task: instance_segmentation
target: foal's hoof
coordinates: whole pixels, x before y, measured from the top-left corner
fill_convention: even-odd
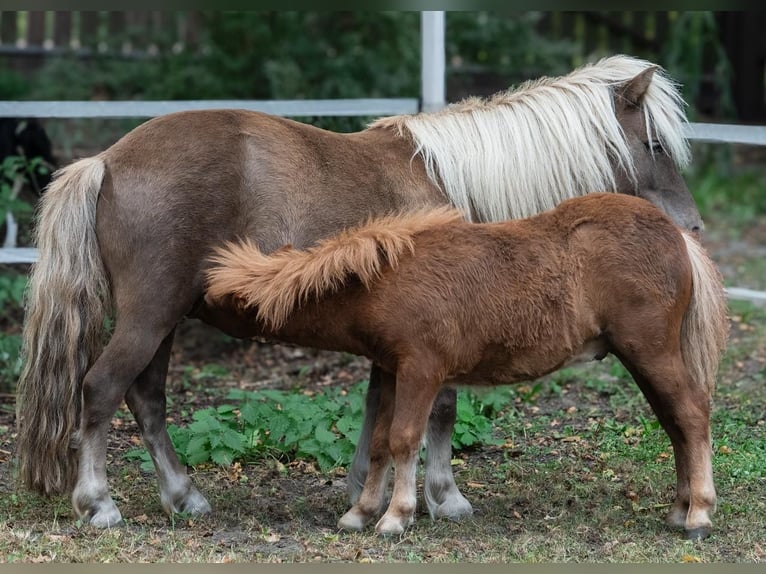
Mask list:
[[[684,529],[688,512],[688,507],[674,507],[668,514],[665,519],[666,524],[671,527],[674,528]]]
[[[688,540],[702,540],[707,538],[711,535],[712,531],[712,526],[702,526],[685,531],[685,535]]]
[[[355,507],[353,507],[341,517],[338,522],[338,528],[348,531],[353,531],[357,532],[362,531],[371,519]]]
[[[411,517],[408,519],[402,519],[386,514],[384,514],[375,526],[376,533],[386,536],[401,535],[409,525],[411,525],[415,520]]]

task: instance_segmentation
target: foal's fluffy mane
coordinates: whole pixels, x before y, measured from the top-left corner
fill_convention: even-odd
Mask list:
[[[615,186],[610,157],[617,158],[632,176],[634,170],[630,154],[614,111],[613,90],[655,64],[619,54],[579,68],[564,76],[527,81],[516,89],[502,92],[486,99],[469,98],[437,112],[387,117],[372,123],[369,128],[388,127],[396,129],[400,135],[412,137],[432,181],[444,189],[451,203],[463,211],[467,218],[482,221],[495,221],[529,216],[553,207],[565,199],[596,191],[611,191]],[[682,130],[685,122],[684,103],[675,83],[658,66],[643,101],[649,137],[658,139],[680,168],[690,162],[690,150]]]
[[[208,272],[207,300],[214,302],[230,296],[241,309],[255,308],[259,319],[275,329],[281,327],[292,311],[310,297],[317,297],[340,288],[348,276],[356,276],[367,288],[378,278],[385,263],[395,268],[401,255],[414,250],[414,236],[423,231],[463,219],[462,214],[453,207],[439,207],[376,218],[320,242],[314,247],[302,251],[286,246],[269,255],[263,254],[249,239],[236,243],[228,243],[216,251],[211,259],[213,265]]]

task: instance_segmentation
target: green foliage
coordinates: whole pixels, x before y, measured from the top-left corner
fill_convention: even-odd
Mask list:
[[[458,392],[457,413],[452,439],[452,449],[459,450],[476,445],[500,444],[504,441],[495,438],[493,433],[494,429],[492,418],[500,413],[503,407],[509,404],[513,391],[509,388],[498,388],[477,393],[467,392]]]
[[[24,274],[9,273],[4,274],[0,274],[0,316],[6,317],[15,310],[22,307],[24,292],[26,288],[27,278]]]
[[[719,113],[725,116],[734,116],[735,110],[731,89],[733,72],[731,65],[719,38],[714,12],[704,11],[677,12],[677,17],[672,25],[672,31],[663,47],[661,58],[670,73],[680,84],[686,101],[692,103],[697,101],[702,86],[703,66],[708,61],[713,62],[714,71],[711,77],[715,89],[720,96]],[[695,121],[696,112],[693,107],[688,111],[689,121]]]
[[[347,390],[330,389],[320,394],[307,394],[297,391],[266,390],[254,392],[232,390],[226,398],[237,403],[206,408],[195,412],[189,426],[170,425],[168,431],[182,464],[193,465],[211,462],[225,467],[236,460],[251,460],[269,456],[281,459],[306,459],[316,461],[322,470],[350,464],[361,428],[366,384],[358,384]],[[497,415],[508,402],[511,391],[507,388],[487,392],[459,394],[457,417],[452,444],[458,450],[478,444],[500,444],[493,436],[493,425],[489,417]],[[133,449],[125,456],[141,460],[144,470],[152,469],[151,459],[145,449]]]
[[[748,169],[735,174],[730,170],[722,169],[715,163],[688,175],[687,182],[704,219],[723,216],[728,216],[740,221],[750,221],[759,216],[766,214],[766,194],[762,193],[766,185],[766,173],[761,169]]]
[[[350,462],[358,436],[364,400],[364,387],[357,385],[346,392],[334,389],[311,396],[295,391],[266,390],[257,392],[232,390],[226,398],[237,402],[237,406],[230,404],[207,408],[193,413],[193,421],[186,427],[171,425],[168,431],[183,464],[192,465],[210,462],[225,466],[236,460],[247,460],[271,456],[284,459],[305,458],[317,461],[320,468],[324,470]],[[129,457],[140,458],[144,469],[152,468],[148,454],[140,448],[127,453]]]
[[[7,100],[11,100],[22,97],[29,89],[29,84],[21,74],[7,69],[4,62],[0,62],[0,99]]]
[[[30,204],[19,198],[19,193],[23,185],[29,182],[32,175],[37,174],[43,175],[48,173],[48,169],[43,159],[39,157],[28,158],[18,155],[9,155],[4,158],[0,164],[0,214],[4,215],[8,210],[15,215],[29,214],[34,210]]]
[[[512,79],[513,83],[542,75],[558,75],[570,72],[572,59],[576,51],[576,43],[566,39],[553,40],[538,33],[536,28],[544,13],[535,11],[494,13],[480,11],[476,12],[448,12],[446,18],[446,48],[448,61],[454,66],[453,73],[459,73],[462,68],[472,71],[483,69]]]
[[[22,303],[27,281],[26,275],[9,271],[0,275],[0,391],[9,391],[13,389],[21,370],[20,351],[22,339],[18,332],[20,327]]]
[[[21,363],[20,354],[22,339],[20,335],[12,334],[2,334],[0,337],[0,390],[8,390],[12,389],[21,372]]]

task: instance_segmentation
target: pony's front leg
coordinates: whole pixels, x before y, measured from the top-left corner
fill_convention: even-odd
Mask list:
[[[360,531],[379,514],[384,502],[391,463],[391,457],[389,447],[389,434],[394,410],[395,390],[395,378],[377,368],[375,394],[375,416],[372,420],[367,447],[370,451],[365,453],[365,464],[370,463],[366,469],[363,487],[352,508],[343,515],[338,523],[339,528],[355,531]]]
[[[166,513],[184,512],[194,514],[203,514],[211,511],[210,505],[203,495],[194,487],[184,467],[179,461],[167,431],[166,418],[166,401],[165,386],[170,355],[175,328],[163,341],[149,365],[129,388],[126,395],[126,401],[138,424],[145,445],[152,459],[159,478],[160,496],[161,504]]]
[[[389,434],[389,445],[395,468],[394,486],[390,503],[385,513],[377,523],[375,529],[379,534],[390,535],[400,534],[413,523],[416,506],[416,469],[419,449],[431,408],[443,379],[440,373],[438,362],[427,357],[417,357],[400,366],[397,374],[395,406]]]
[[[452,388],[443,388],[436,397],[429,417],[426,438],[426,453],[424,497],[432,520],[443,518],[459,520],[474,513],[470,503],[460,492],[455,482],[451,464],[452,454],[451,439],[456,417],[457,392]]]

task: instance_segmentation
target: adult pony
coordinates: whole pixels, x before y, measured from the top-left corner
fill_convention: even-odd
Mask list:
[[[684,528],[691,539],[709,535],[716,498],[711,465],[710,398],[728,330],[726,302],[719,273],[700,246],[654,206],[642,199],[614,194],[594,194],[565,201],[557,208],[529,219],[481,224],[463,222],[458,211],[441,210],[383,218],[302,251],[287,247],[267,257],[249,240],[217,249],[209,275],[208,307],[224,327],[226,313],[238,329],[249,316],[251,334],[311,347],[364,355],[379,365],[385,376],[370,451],[370,467],[360,498],[338,523],[341,528],[360,531],[381,509],[392,458],[396,476],[390,504],[375,528],[381,534],[400,534],[412,522],[415,505],[417,455],[431,405],[444,385],[506,384],[535,379],[574,361],[600,359],[611,352],[625,365],[650,403],[673,445],[677,475],[677,494],[668,517],[669,523]]]
[[[39,257],[30,279],[24,330],[24,367],[18,386],[18,447],[21,480],[43,494],[72,490],[73,507],[83,520],[106,528],[122,518],[109,493],[106,472],[106,436],[111,417],[124,398],[135,417],[158,473],[161,502],[165,511],[207,512],[211,506],[192,484],[174,451],[165,426],[165,380],[175,327],[184,316],[204,316],[215,325],[202,300],[208,255],[224,242],[248,236],[265,253],[289,243],[300,249],[377,214],[453,203],[471,220],[507,219],[531,215],[570,197],[598,190],[613,190],[650,199],[685,229],[699,230],[703,223],[678,169],[689,161],[689,147],[682,134],[684,105],[672,81],[657,66],[631,57],[615,56],[578,69],[563,77],[540,79],[486,100],[470,99],[439,112],[384,118],[359,133],[337,134],[279,117],[239,110],[217,110],[170,114],[145,122],[96,157],[80,160],[60,171],[42,200],[37,230]],[[456,487],[450,465],[450,444],[455,415],[455,392],[447,388],[436,401],[428,432],[425,498],[432,516],[461,517],[473,509]],[[369,444],[382,382],[379,367],[373,364],[363,431],[348,475],[351,500],[358,498],[367,470]],[[111,338],[102,351],[104,315],[116,317]]]

